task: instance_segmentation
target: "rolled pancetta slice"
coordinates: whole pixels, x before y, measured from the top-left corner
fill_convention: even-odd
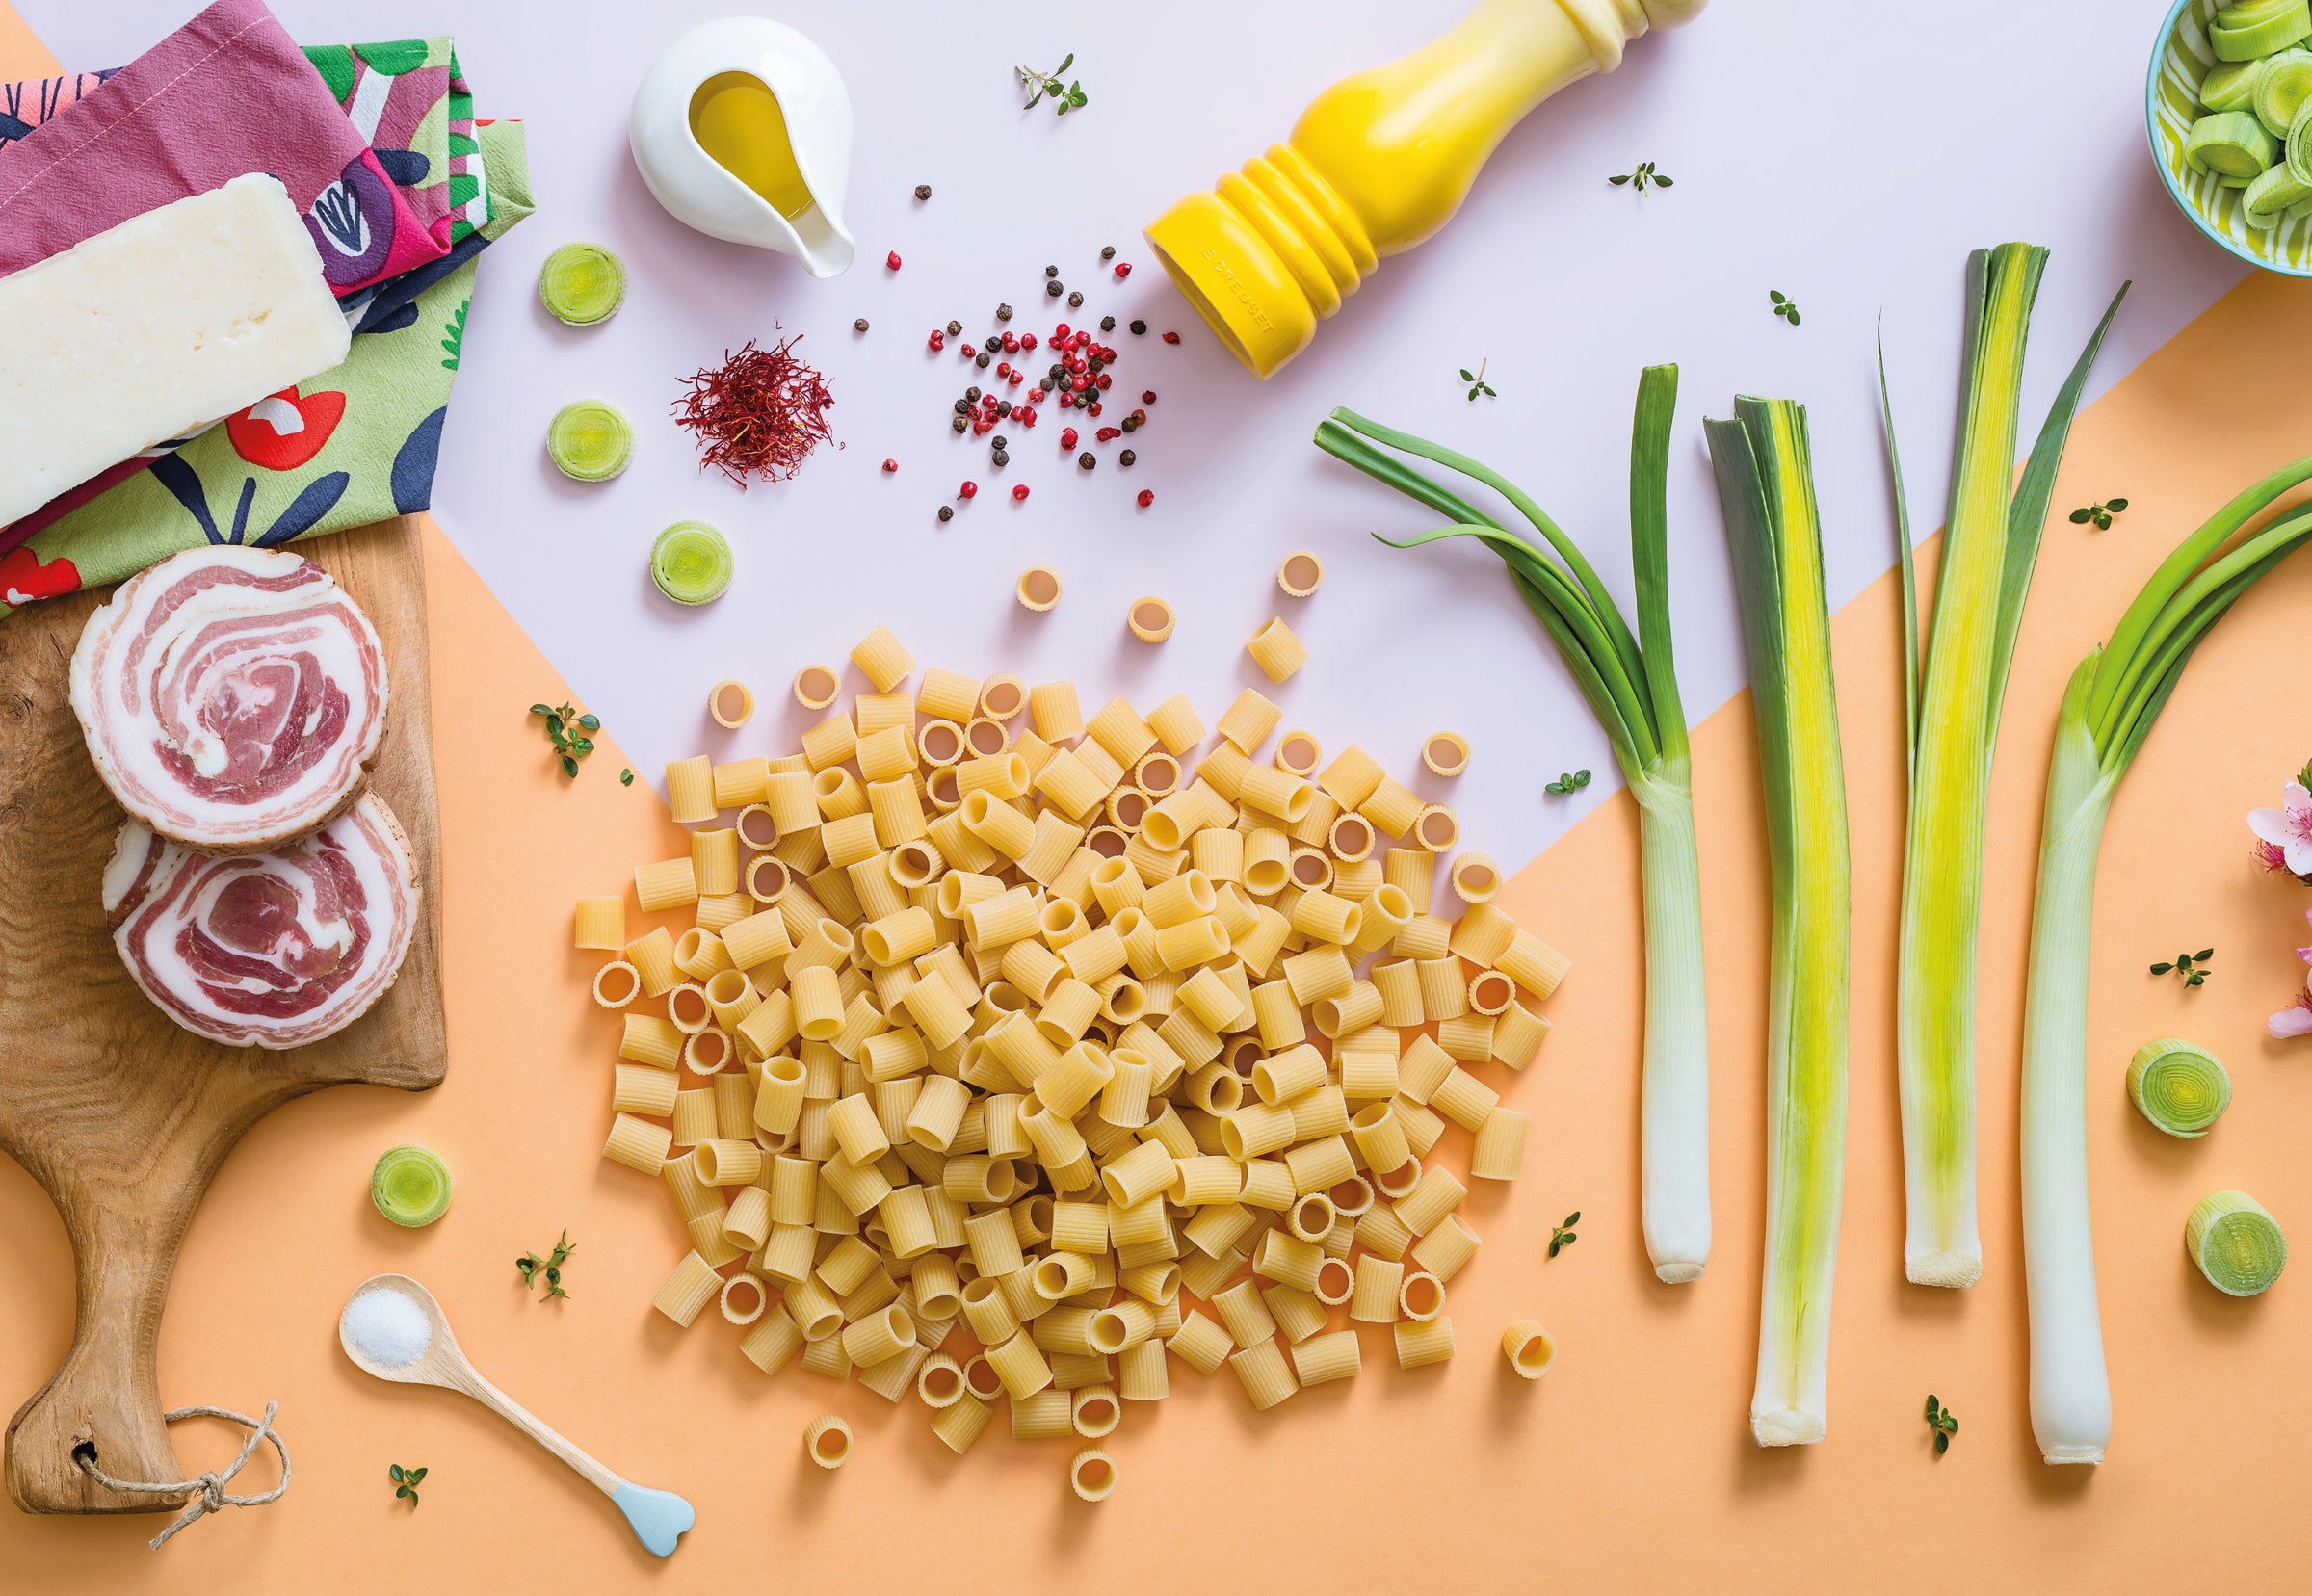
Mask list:
[[[389,691],[379,638],[365,615],[328,574],[294,552],[215,545],[178,554],[134,577],[90,617],[71,662],[69,694],[98,772],[129,814],[162,835],[207,853],[267,850],[317,829],[349,803],[379,746]]]
[[[366,793],[319,832],[266,853],[203,856],[157,835],[134,819],[123,824],[103,881],[103,899],[117,947],[130,974],[148,998],[187,1030],[228,1045],[283,1050],[320,1040],[356,1020],[393,984],[412,938],[420,902],[419,873],[407,840],[392,812],[374,793]]]

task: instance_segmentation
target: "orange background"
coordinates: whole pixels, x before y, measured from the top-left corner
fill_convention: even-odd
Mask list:
[[[614,1026],[584,1001],[585,960],[567,950],[569,900],[679,846],[648,787],[619,788],[615,728],[574,784],[554,772],[526,706],[567,691],[436,528],[427,525],[452,1072],[423,1098],[355,1086],[304,1099],[260,1124],[225,1164],[186,1241],[159,1351],[164,1400],[255,1408],[277,1400],[297,1478],[281,1504],[203,1522],[155,1557],[143,1544],[164,1520],[39,1519],[0,1508],[0,1583],[40,1591],[616,1589],[948,1580],[972,1588],[1180,1590],[1225,1565],[1338,1590],[2301,1588],[2301,1439],[2312,1430],[2304,1280],[2237,1303],[2200,1282],[2179,1245],[2184,1213],[2206,1190],[2236,1185],[2312,1236],[2312,1055],[2264,1039],[2263,1019],[2297,984],[2305,892],[2252,872],[2242,819],[2312,751],[2312,701],[2301,677],[2312,560],[2297,560],[2254,592],[2203,648],[2118,799],[2105,849],[2095,932],[2089,1129],[2105,1324],[2118,1421],[2110,1461],[2096,1471],[2041,1466],[2028,1429],[2014,1138],[2020,988],[2046,748],[2062,680],[2173,541],[2235,489],[2303,449],[2312,370],[2273,354],[2312,340],[2312,290],[2251,277],[2087,412],[2073,437],[2015,669],[1995,783],[1981,995],[1984,1283],[1966,1295],[1905,1286],[1891,1007],[1903,768],[1891,576],[1835,619],[1853,833],[1857,938],[1848,1181],[1826,1444],[1767,1453],[1747,1439],[1763,1201],[1764,847],[1747,697],[1710,718],[1695,739],[1713,1021],[1716,1256],[1698,1285],[1657,1286],[1638,1238],[1639,907],[1631,805],[1616,798],[1514,879],[1508,906],[1576,958],[1542,1060],[1507,1093],[1535,1122],[1523,1181],[1480,1188],[1465,1210],[1487,1244],[1451,1292],[1461,1357],[1407,1374],[1368,1328],[1365,1375],[1255,1415],[1231,1377],[1204,1380],[1175,1361],[1172,1400],[1127,1413],[1117,1497],[1093,1509],[1068,1496],[1064,1443],[1012,1444],[999,1424],[961,1460],[932,1439],[922,1411],[793,1371],[766,1381],[711,1315],[684,1333],[646,1307],[686,1241],[658,1185],[598,1161]],[[692,1499],[700,1523],[666,1565],[640,1552],[606,1501],[462,1398],[369,1381],[337,1351],[333,1320],[351,1285],[386,1269],[427,1280],[482,1370],[616,1470]],[[72,1321],[66,1235],[38,1188],[0,1159],[0,1405],[36,1390],[64,1353]],[[2236,1103],[2204,1142],[2153,1133],[2124,1100],[2123,1064],[2141,1040],[2186,1033],[2230,1062]],[[439,1149],[460,1183],[449,1217],[426,1232],[396,1232],[368,1208],[365,1175],[379,1151],[407,1139]],[[511,1261],[568,1226],[578,1243],[566,1304],[524,1296]],[[1497,1333],[1529,1314],[1559,1334],[1560,1366],[1537,1387],[1506,1373]],[[840,1475],[808,1466],[798,1437],[824,1408],[849,1417],[861,1444]],[[2144,974],[2147,962],[2213,942],[2216,977],[2196,992]],[[47,71],[46,55],[0,6],[0,70]],[[176,1432],[189,1468],[221,1463],[235,1437],[205,1423]],[[2062,510],[2120,493],[2132,508],[2110,533],[2069,526]],[[1938,1461],[1919,1411],[1932,1390],[1964,1425]],[[389,1461],[430,1468],[417,1511],[392,1498]],[[1544,1263],[1551,1218],[1583,1210],[1578,1245]],[[1877,508],[1831,537],[1882,536]]]

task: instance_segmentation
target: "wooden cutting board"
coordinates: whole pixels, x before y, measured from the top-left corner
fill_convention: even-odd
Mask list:
[[[285,1053],[225,1047],[180,1030],[131,982],[106,929],[99,883],[123,814],[97,777],[68,700],[67,661],[103,591],[42,602],[0,620],[0,1146],[26,1167],[61,1210],[75,1254],[77,1321],[64,1365],[14,1415],[5,1438],[8,1493],[26,1511],[59,1513],[157,1512],[175,1500],[115,1495],[77,1467],[74,1450],[92,1447],[105,1471],[123,1480],[185,1479],[163,1423],[154,1347],[178,1247],[214,1172],[243,1134],[273,1108],[326,1086],[360,1082],[417,1091],[439,1084],[446,1069],[446,1032],[439,969],[440,852],[432,752],[423,573],[415,525],[396,519],[300,545],[364,607],[385,648],[391,702],[373,784],[405,826],[422,869],[423,912],[397,983],[366,1016],[325,1041]],[[181,1406],[217,1395],[186,1392]]]

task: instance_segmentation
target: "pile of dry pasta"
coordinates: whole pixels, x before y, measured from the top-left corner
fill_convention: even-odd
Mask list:
[[[1465,911],[1440,914],[1435,877],[1458,826],[1352,746],[1326,763],[1313,734],[1288,729],[1262,760],[1281,712],[1248,689],[1190,772],[1207,729],[1181,694],[1143,715],[1119,697],[1084,721],[1072,685],[924,670],[880,628],[851,655],[879,691],[806,732],[800,755],[669,767],[674,820],[695,826],[690,855],[638,867],[634,886],[645,913],[696,906],[696,926],[626,938],[624,896],[580,900],[576,945],[618,954],[594,981],[598,1001],[624,1012],[607,1157],[665,1180],[694,1242],[654,1302],[685,1326],[716,1300],[766,1374],[794,1362],[897,1401],[915,1391],[941,1441],[963,1452],[1007,1399],[1014,1436],[1109,1435],[1130,1403],[1168,1395],[1168,1349],[1202,1374],[1230,1366],[1256,1408],[1362,1368],[1356,1322],[1391,1325],[1397,1361],[1409,1369],[1454,1355],[1446,1290],[1482,1243],[1458,1213],[1464,1181],[1429,1157],[1453,1124],[1473,1136],[1469,1176],[1503,1181],[1518,1174],[1527,1123],[1481,1075],[1532,1062],[1549,1027],[1533,1009],[1563,978],[1564,957],[1489,905],[1501,874],[1485,854],[1459,852],[1447,876]],[[1114,1460],[1092,1449],[1070,1473],[1079,1492],[1106,1494]],[[797,675],[798,698],[830,708],[836,673],[815,665]],[[1459,771],[1467,746],[1442,733],[1423,751],[1432,769]]]

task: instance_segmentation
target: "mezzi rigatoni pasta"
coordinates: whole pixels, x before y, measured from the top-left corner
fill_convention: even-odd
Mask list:
[[[917,1406],[944,1446],[968,1451],[1007,1407],[1013,1435],[1104,1438],[1130,1428],[1129,1405],[1169,1396],[1171,1363],[1208,1377],[1226,1364],[1256,1409],[1363,1369],[1358,1324],[1386,1325],[1406,1369],[1452,1355],[1444,1284],[1474,1262],[1482,1241],[1459,1210],[1467,1187],[1432,1153],[1465,1133],[1472,1179],[1514,1178],[1528,1130],[1500,1088],[1538,1055],[1564,958],[1498,905],[1502,873],[1485,854],[1453,852],[1458,826],[1352,744],[1327,760],[1316,731],[1293,729],[1266,755],[1280,711],[1248,689],[1208,729],[1184,693],[1144,710],[1115,696],[1086,720],[1073,684],[924,669],[881,628],[851,655],[874,689],[844,712],[831,667],[798,672],[796,698],[822,715],[796,752],[677,761],[667,772],[688,853],[637,867],[633,894],[579,900],[573,941],[611,959],[593,975],[597,1001],[621,1012],[605,1158],[662,1178],[692,1242],[653,1304],[684,1325],[718,1301],[748,1360],[769,1375],[793,1365]],[[809,1432],[814,1460],[839,1467],[852,1436],[831,1413]],[[1279,623],[1254,648],[1282,662],[1299,647]],[[1420,752],[1440,768],[1467,755],[1433,734]],[[1435,902],[1440,868],[1454,884],[1458,920]]]

